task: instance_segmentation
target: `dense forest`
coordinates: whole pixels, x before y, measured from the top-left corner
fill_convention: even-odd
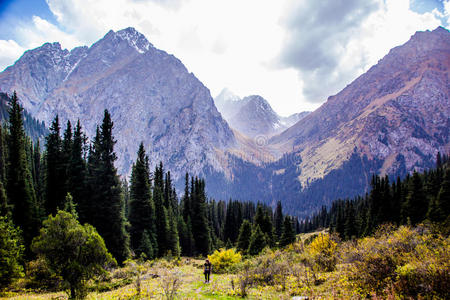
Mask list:
[[[426,220],[437,223],[443,223],[447,229],[450,224],[450,163],[449,156],[438,153],[436,159],[436,168],[422,173],[415,172],[402,180],[398,176],[395,182],[390,183],[388,176],[381,177],[377,175],[372,176],[370,193],[351,199],[339,199],[333,202],[330,208],[323,207],[320,211],[311,217],[304,220],[300,223],[299,232],[306,232],[314,231],[320,228],[328,228],[337,233],[343,238],[348,239],[372,235],[379,225],[386,223],[397,225],[415,225]]]
[[[79,121],[74,126],[68,121],[63,132],[57,116],[52,120],[42,153],[38,141],[34,142],[25,134],[23,110],[15,93],[9,101],[7,121],[0,131],[0,200],[1,226],[6,229],[1,239],[15,241],[6,251],[15,259],[17,271],[25,261],[33,261],[42,250],[41,238],[52,222],[73,223],[67,215],[60,215],[59,211],[66,211],[81,224],[90,224],[102,238],[105,246],[120,265],[129,257],[142,257],[149,259],[168,256],[172,257],[206,255],[219,248],[237,246],[242,252],[258,253],[266,246],[285,245],[295,240],[296,223],[293,218],[283,215],[280,202],[274,213],[270,207],[250,202],[228,201],[217,201],[206,197],[204,180],[186,173],[184,193],[180,200],[172,183],[170,171],[166,171],[160,162],[152,173],[149,168],[150,163],[142,142],[132,169],[130,182],[120,178],[114,165],[117,158],[114,149],[113,123],[109,112],[105,110],[102,124],[97,127],[95,138],[89,143]],[[2,280],[9,281],[14,277],[13,264],[0,265]],[[93,229],[86,229],[88,233]]]

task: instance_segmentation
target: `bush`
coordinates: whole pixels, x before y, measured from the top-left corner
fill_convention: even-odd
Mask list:
[[[50,215],[43,223],[39,236],[34,239],[31,246],[32,250],[41,257],[45,259],[46,263],[51,271],[63,278],[64,282],[70,290],[69,294],[71,299],[85,298],[87,292],[86,282],[96,276],[104,273],[107,266],[115,264],[115,261],[107,250],[104,242],[102,238],[92,226],[88,224],[80,225],[76,218],[70,213],[63,211],[59,211],[54,217]]]
[[[233,249],[223,249],[223,248],[219,250],[216,250],[213,254],[208,256],[208,258],[212,264],[213,265],[213,269],[215,273],[223,273],[227,271],[238,263],[241,262],[242,258],[241,254]]]
[[[404,226],[394,231],[378,231],[374,237],[368,237],[361,240],[355,245],[348,244],[342,254],[343,261],[346,265],[345,270],[347,278],[356,285],[362,296],[374,295],[383,296],[394,294],[400,298],[416,298],[427,297],[439,299],[450,299],[450,254],[448,250],[450,246],[449,238],[444,238],[438,235],[432,234],[425,228],[421,227],[414,229]]]
[[[39,257],[35,260],[31,261],[27,264],[27,270],[26,274],[28,279],[26,284],[28,288],[36,289],[40,289],[48,291],[54,291],[61,290],[63,281],[61,277],[57,275],[54,271],[52,271],[48,265],[47,261],[43,257]]]
[[[313,239],[311,243],[307,246],[306,250],[318,268],[320,270],[329,272],[334,270],[336,266],[337,259],[336,255],[337,251],[337,237],[326,234],[321,233]]]
[[[22,242],[20,230],[15,228],[11,220],[7,217],[0,216],[0,290],[7,286],[15,279],[23,276],[23,268],[21,264],[22,257],[24,250]]]

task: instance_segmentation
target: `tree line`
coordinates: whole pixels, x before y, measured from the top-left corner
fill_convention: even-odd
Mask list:
[[[120,264],[130,256],[143,256],[149,259],[165,256],[188,256],[205,255],[221,247],[237,247],[244,252],[254,255],[267,246],[285,245],[295,240],[296,229],[298,225],[296,219],[284,215],[279,201],[275,212],[267,205],[245,202],[208,199],[205,190],[205,180],[186,174],[184,193],[180,199],[173,185],[170,171],[166,171],[160,162],[151,173],[149,159],[141,142],[131,173],[130,182],[120,178],[114,164],[117,158],[114,149],[113,123],[109,112],[105,109],[102,123],[97,128],[94,137],[90,143],[78,120],[74,127],[69,120],[63,131],[57,115],[51,123],[42,152],[38,141],[34,142],[25,134],[23,110],[15,93],[10,97],[7,122],[0,129],[0,224],[6,230],[1,239],[15,241],[10,249],[11,253],[24,253],[25,260],[34,260],[33,243],[45,220],[69,220],[62,215],[55,219],[58,211],[64,210],[74,216],[82,224],[90,224],[104,240],[106,247]]]
[[[330,208],[323,207],[319,212],[300,222],[299,232],[307,232],[316,230],[320,228],[329,228],[340,235],[343,239],[348,239],[372,235],[378,226],[385,223],[389,223],[397,225],[414,225],[427,220],[432,222],[439,223],[448,228],[450,221],[450,163],[449,156],[438,153],[436,157],[436,168],[420,173],[414,171],[412,175],[408,174],[402,181],[399,176],[392,184],[388,176],[381,177],[377,175],[372,176],[370,193],[351,199],[339,199],[333,202]]]

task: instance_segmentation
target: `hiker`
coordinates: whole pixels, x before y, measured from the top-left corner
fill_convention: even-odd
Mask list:
[[[209,283],[210,279],[210,274],[212,269],[212,265],[210,261],[207,258],[204,265],[204,267],[205,283]]]

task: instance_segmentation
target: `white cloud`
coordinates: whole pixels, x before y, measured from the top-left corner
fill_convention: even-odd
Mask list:
[[[20,57],[25,50],[13,40],[0,40],[0,71],[3,71],[4,68],[12,64],[16,59]]]
[[[408,0],[396,0],[348,1],[328,0],[330,1],[300,2],[288,6],[287,18],[284,22],[288,33],[279,59],[282,65],[295,68],[304,85],[303,92],[304,99],[310,102],[323,102],[328,96],[336,93],[369,68],[385,55],[392,48],[404,43],[417,31],[436,28],[441,22],[435,12],[419,14],[410,10]]]
[[[60,41],[62,46],[70,49],[79,45],[89,45],[102,37],[110,29],[117,30],[132,26],[141,32],[157,47],[175,55],[216,95],[223,87],[227,87],[241,96],[260,94],[268,100],[277,112],[285,115],[318,107],[327,95],[336,92],[382,57],[391,48],[404,42],[417,30],[432,29],[440,23],[435,12],[422,15],[410,12],[407,0],[385,0],[358,1],[354,0],[307,1],[285,0],[234,0],[222,1],[200,0],[95,0],[47,0],[49,7],[56,17],[56,25],[36,16],[28,24],[18,24],[16,44],[11,41],[0,41],[0,45],[7,43],[8,47],[0,47],[0,68],[12,63],[26,49],[36,47],[48,41]],[[274,67],[274,62],[279,58],[290,52],[291,60],[284,60],[284,68]],[[311,59],[298,64],[295,56],[299,49]],[[289,47],[303,42],[308,42],[309,47],[297,48]],[[317,20],[311,21],[309,25],[303,21],[311,16],[316,16]],[[325,4],[342,3],[330,10]],[[445,1],[445,7],[450,10],[449,1]],[[320,97],[311,97],[314,93],[324,95]],[[314,52],[321,54],[315,60]],[[289,43],[289,39],[295,39],[296,43]],[[311,25],[318,24],[320,31]],[[322,23],[331,25],[323,28]],[[296,35],[300,32],[308,34]]]

